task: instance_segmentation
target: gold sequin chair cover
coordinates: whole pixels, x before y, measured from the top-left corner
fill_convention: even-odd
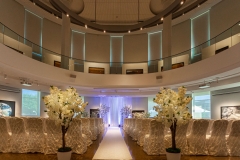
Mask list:
[[[132,118],[130,127],[129,128],[129,134],[132,138],[133,136],[133,132],[136,126],[135,127],[136,122],[136,118]]]
[[[39,118],[27,118],[26,120],[25,118],[27,133],[28,131],[28,137],[29,137],[27,145],[27,152],[39,152],[43,153],[44,152],[43,148],[44,150],[45,136],[43,130],[43,123],[41,119]]]
[[[229,150],[229,155],[232,156],[240,156],[240,120],[236,120],[232,122],[231,130],[228,138],[227,143]]]
[[[97,138],[97,133],[98,135],[97,131],[97,127],[95,125],[95,119],[93,118],[91,118],[89,119],[90,123],[90,130],[92,134],[91,135],[91,140],[96,140]]]
[[[143,146],[144,142],[144,139],[145,135],[149,134],[150,132],[150,125],[151,119],[146,119],[148,118],[142,120],[142,127],[140,131],[139,130],[139,134],[137,144],[141,146]]]
[[[14,117],[16,118],[10,118],[8,119],[9,125],[12,135],[11,134],[10,145],[10,152],[17,153],[25,153],[27,152],[28,136],[25,130],[24,122],[23,119]]]
[[[208,141],[208,149],[209,155],[216,156],[228,156],[228,151],[226,143],[226,133],[228,125],[228,120],[215,120],[212,125],[211,130],[211,135]]]
[[[85,153],[87,149],[87,139],[86,135],[82,134],[82,123],[81,119],[75,118],[74,118],[69,127],[66,136],[66,145],[72,148],[72,150],[74,153],[81,154]]]
[[[86,134],[87,140],[86,142],[89,147],[92,143],[92,142],[91,138],[92,134],[90,130],[90,122],[89,118],[81,118],[82,122],[82,132],[85,136]]]
[[[188,137],[189,155],[208,155],[207,142],[206,135],[208,128],[209,124],[209,120],[201,119],[197,119],[199,120],[194,120],[190,134]]]
[[[148,155],[154,155],[165,154],[164,136],[164,130],[165,126],[160,122],[155,121],[157,120],[152,120],[150,123],[150,133],[146,135],[145,136],[144,140],[143,149]]]
[[[132,137],[134,141],[137,141],[139,134],[139,133],[142,128],[142,119],[136,119],[135,127],[133,131],[133,136]]]
[[[58,148],[62,147],[62,136],[61,125],[57,125],[55,124],[55,120],[52,120],[47,118],[45,121],[46,133],[45,139],[46,141],[44,150],[44,154],[56,154],[58,149]]]
[[[100,120],[99,122],[98,118],[94,118],[95,122],[95,126],[97,130],[97,134],[100,134]]]
[[[5,153],[9,152],[10,148],[10,139],[11,137],[8,132],[7,120],[4,118],[0,118],[0,152]]]

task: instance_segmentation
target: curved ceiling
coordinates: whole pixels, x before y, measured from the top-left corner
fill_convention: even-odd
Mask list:
[[[194,1],[186,0],[130,0],[127,1],[123,0],[113,0],[109,1],[103,0],[42,0],[31,0],[36,4],[47,11],[52,13],[58,17],[62,17],[62,13],[70,17],[72,23],[77,24],[81,26],[86,26],[92,29],[104,32],[113,33],[125,33],[129,32],[142,30],[144,28],[149,28],[163,23],[163,18],[172,13],[173,20],[174,19],[196,8],[201,4],[205,3],[208,0],[198,0]],[[56,8],[54,11],[53,7]]]

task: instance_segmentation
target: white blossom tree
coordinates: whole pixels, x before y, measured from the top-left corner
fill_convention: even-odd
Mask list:
[[[179,126],[183,124],[186,124],[192,117],[187,106],[187,105],[192,99],[191,97],[187,96],[185,96],[186,92],[186,88],[184,87],[179,87],[177,92],[174,91],[170,89],[165,89],[161,88],[160,91],[153,100],[154,102],[158,104],[159,105],[154,107],[158,114],[156,117],[156,120],[161,122],[166,126],[170,128],[172,137],[172,150],[174,151],[168,150],[171,152],[180,152],[180,150],[176,148],[176,140],[175,142],[176,130],[177,126]]]
[[[44,102],[46,106],[46,111],[50,119],[51,119],[55,120],[56,124],[60,124],[62,128],[62,145],[63,151],[65,147],[66,149],[65,136],[65,135],[73,119],[74,114],[84,112],[85,108],[88,103],[88,102],[83,103],[82,99],[77,92],[75,88],[71,87],[70,87],[64,91],[61,90],[56,87],[52,86],[50,88],[50,94],[46,96],[43,97]]]

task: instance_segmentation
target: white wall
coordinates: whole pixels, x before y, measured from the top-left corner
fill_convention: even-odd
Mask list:
[[[231,94],[215,95],[213,96],[212,94],[211,99],[211,119],[221,119],[221,107],[224,106],[240,106],[240,93],[233,93]]]
[[[146,34],[132,35],[125,35],[123,38],[123,61],[126,62],[138,62],[147,61],[148,59],[148,34],[144,33]]]
[[[132,110],[144,110],[146,113],[148,110],[148,97],[132,97]]]
[[[24,35],[24,23],[25,11],[24,7],[15,1],[13,0],[1,0],[0,3],[0,22],[7,26],[8,27],[15,32],[23,37]]]
[[[214,6],[210,9],[210,30],[211,38],[215,37],[216,36],[222,32],[229,28],[240,20],[239,16],[240,14],[239,5],[240,7],[240,1],[238,0],[222,0],[220,3]]]
[[[90,109],[96,109],[100,107],[100,97],[84,97],[84,102],[88,102],[88,104],[85,109],[85,111],[89,112],[90,115]]]

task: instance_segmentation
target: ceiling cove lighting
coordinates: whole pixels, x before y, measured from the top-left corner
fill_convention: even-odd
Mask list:
[[[198,88],[202,89],[209,88],[210,87],[210,83],[205,83],[198,86],[200,87]]]

